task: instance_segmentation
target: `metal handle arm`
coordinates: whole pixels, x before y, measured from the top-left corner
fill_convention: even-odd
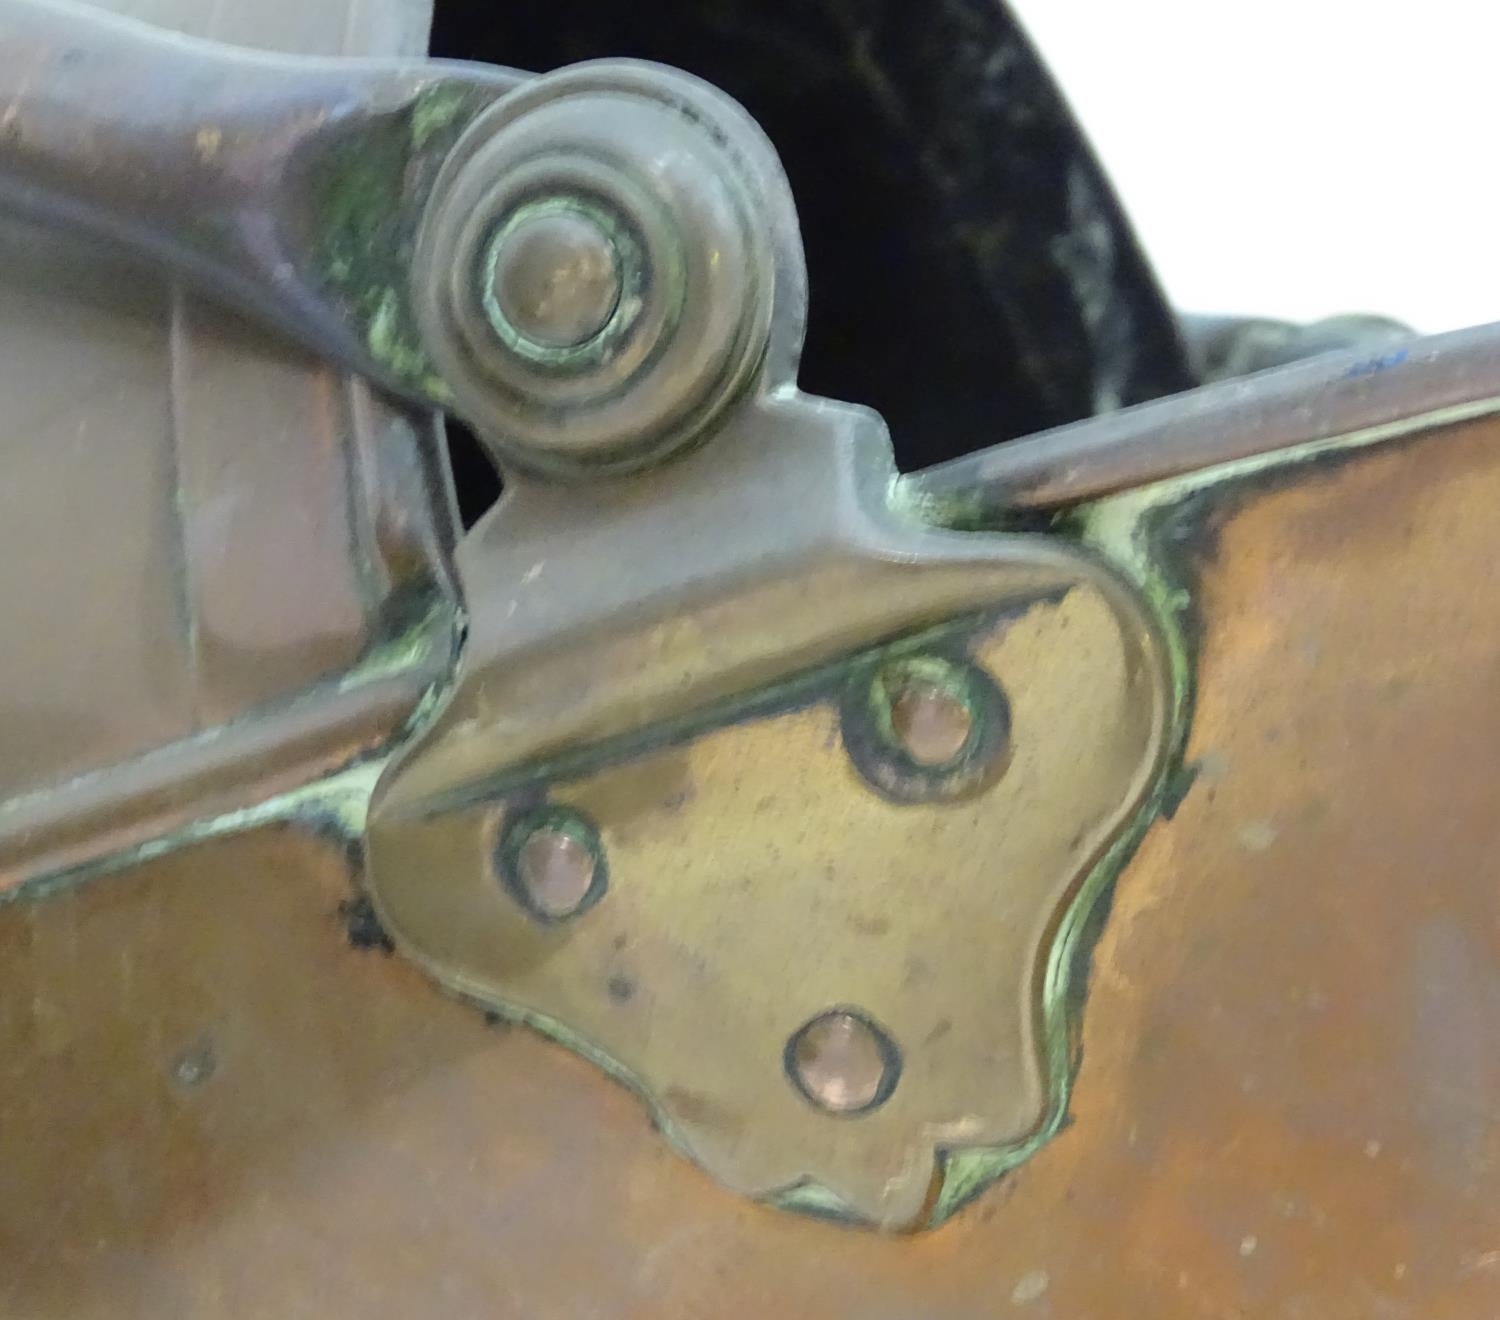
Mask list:
[[[526,75],[487,67],[413,60],[316,59],[271,55],[189,38],[59,0],[5,0],[0,6],[0,206],[27,217],[88,231],[148,256],[251,311],[323,354],[358,369],[392,390],[435,404],[446,401],[410,321],[404,269],[433,177],[447,149],[474,114],[520,83]]]

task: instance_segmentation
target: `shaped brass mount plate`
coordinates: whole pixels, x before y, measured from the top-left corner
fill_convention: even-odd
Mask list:
[[[1163,641],[1141,597],[1098,562],[1049,538],[935,531],[900,510],[883,426],[867,411],[781,393],[747,402],[711,447],[649,475],[573,488],[519,481],[458,554],[472,613],[466,654],[449,703],[377,790],[368,834],[369,885],[395,942],[451,990],[560,1039],[636,1087],[672,1140],[726,1184],[749,1195],[836,1211],[894,1229],[932,1218],[936,1163],[971,1183],[1000,1168],[1055,1118],[1066,1066],[1058,1016],[1070,937],[1088,904],[1087,876],[1145,798],[1161,760],[1171,703]],[[956,676],[972,725],[950,763],[933,771],[892,744],[893,681],[931,671]],[[885,1051],[860,1105],[857,1074],[820,1105],[794,1059],[797,1033],[827,1013],[849,1013]],[[539,905],[516,876],[526,842],[540,833],[558,845],[539,877],[562,906]],[[858,1045],[821,1063],[859,1068]]]
[[[515,153],[560,196],[602,198],[640,238],[616,253],[641,290],[617,344],[516,363],[510,339],[489,340],[465,287],[421,303],[436,345],[452,330],[456,379],[522,402],[483,413],[509,479],[504,499],[459,548],[456,563],[470,617],[455,687],[427,730],[388,769],[371,804],[367,841],[369,891],[395,943],[453,991],[551,1034],[635,1087],[674,1143],[737,1191],[897,1228],[923,1224],[1037,1138],[1060,1111],[1067,1055],[1059,1014],[1069,950],[1090,871],[1144,800],[1160,762],[1172,705],[1164,642],[1145,600],[1101,564],[1051,537],[952,533],[925,525],[901,494],[883,422],[868,410],[799,394],[795,382],[807,293],[795,212],[774,150],[745,113],[714,90],[671,72],[626,63],[554,73],[474,121],[438,178],[436,196],[457,199],[467,178],[504,214]],[[418,250],[449,251],[444,199]],[[552,229],[560,248],[574,242],[571,219]]]

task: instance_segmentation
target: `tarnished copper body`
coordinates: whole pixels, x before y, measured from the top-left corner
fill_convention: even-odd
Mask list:
[[[1170,406],[1196,461],[1117,468],[1192,475],[1107,501],[1082,522],[1178,616],[1191,729],[1162,810],[1116,882],[1075,1008],[1077,1070],[1061,1132],[935,1231],[887,1236],[759,1206],[717,1184],[669,1147],[638,1098],[562,1047],[450,997],[383,944],[362,900],[357,828],[290,807],[273,826],[237,814],[392,744],[445,662],[442,627],[372,670],[407,587],[448,609],[444,523],[402,520],[435,498],[409,425],[353,385],[164,292],[67,281],[64,261],[35,289],[0,290],[0,313],[35,319],[34,358],[14,354],[0,391],[39,399],[38,415],[15,427],[6,526],[35,528],[40,567],[12,563],[0,586],[9,613],[6,791],[36,787],[0,831],[0,1315],[8,1318],[597,1317],[606,1320],[1204,1317],[1482,1317],[1500,1313],[1500,908],[1493,860],[1500,854],[1500,624],[1487,598],[1500,504],[1500,432],[1483,355],[1353,369],[1335,389],[1350,422],[1294,373],[1247,397],[1237,432],[1219,394]],[[396,6],[352,3],[284,16],[287,43],[328,50],[394,49],[418,30]],[[1043,505],[1130,486],[1125,479],[1006,483],[1004,450],[966,470],[987,498],[961,506],[964,483],[926,482],[929,516],[971,522],[1039,489]],[[68,467],[65,442],[90,417],[132,437],[105,473]],[[1289,439],[1347,442],[1202,473],[1196,459],[1261,454],[1285,412]],[[43,365],[64,351],[97,356],[97,394],[44,383]],[[258,39],[232,5],[195,17],[217,36]],[[144,770],[95,781],[84,772],[134,759]],[[194,844],[181,832],[201,821],[227,836]],[[341,502],[352,472],[369,479],[359,500]],[[78,502],[48,510],[50,482]],[[128,858],[146,836],[169,852]],[[113,870],[67,873],[111,854]],[[92,535],[62,542],[67,517]]]
[[[1159,523],[1197,617],[1191,787],[1121,875],[1090,977],[1069,1126],[1028,1163],[937,1231],[898,1239],[756,1207],[717,1187],[658,1139],[636,1099],[560,1048],[445,999],[399,958],[350,946],[340,906],[350,895],[350,861],[338,847],[280,830],[222,840],[0,915],[0,1306],[17,1316],[600,1316],[663,1320],[733,1317],[1246,1316],[1485,1316],[1500,1308],[1496,924],[1494,767],[1500,742],[1500,624],[1483,597],[1500,493],[1500,424],[1482,420],[1271,469],[1185,496]],[[182,1054],[207,1047],[216,1063],[205,1080],[179,1081]]]

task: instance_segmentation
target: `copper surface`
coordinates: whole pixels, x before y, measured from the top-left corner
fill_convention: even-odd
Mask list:
[[[873,1107],[894,1085],[899,1066],[894,1046],[885,1042],[862,1013],[835,1009],[810,1021],[791,1038],[786,1056],[788,1069],[794,1081],[807,1100],[833,1115],[852,1115]]]
[[[1165,526],[1200,615],[1192,784],[1172,818],[1158,821],[1122,877],[1094,960],[1069,1126],[1028,1163],[936,1232],[896,1239],[747,1204],[669,1151],[634,1098],[564,1050],[444,998],[399,958],[348,947],[336,907],[347,895],[347,859],[334,845],[263,832],[185,852],[36,904],[0,909],[0,1313],[24,1317],[484,1317],[697,1320],[713,1316],[870,1320],[1135,1317],[1480,1318],[1500,1313],[1500,822],[1494,778],[1500,746],[1500,617],[1487,600],[1500,494],[1500,427],[1484,422],[1219,487]]]
[[[972,716],[959,699],[935,685],[913,685],[900,693],[891,704],[891,721],[893,730],[909,755],[921,765],[940,766],[952,761],[963,751],[972,733]]]
[[[520,849],[517,860],[518,877],[532,905],[545,916],[554,919],[568,916],[576,911],[587,896],[594,881],[596,866],[592,853],[586,845],[557,829],[543,828],[532,834]]]

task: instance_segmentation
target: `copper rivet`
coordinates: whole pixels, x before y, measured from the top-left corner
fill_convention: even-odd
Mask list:
[[[788,1060],[798,1086],[811,1101],[832,1114],[849,1114],[871,1107],[888,1092],[892,1059],[871,1025],[851,1012],[834,1011],[814,1020],[794,1037]]]
[[[926,766],[944,765],[952,761],[963,751],[973,731],[973,716],[965,703],[952,693],[935,684],[917,682],[901,691],[891,705],[891,726],[907,754],[915,761]]]
[[[566,917],[578,910],[589,893],[596,872],[596,859],[586,845],[558,828],[544,827],[534,831],[521,847],[517,856],[517,875],[532,905],[550,919]]]

